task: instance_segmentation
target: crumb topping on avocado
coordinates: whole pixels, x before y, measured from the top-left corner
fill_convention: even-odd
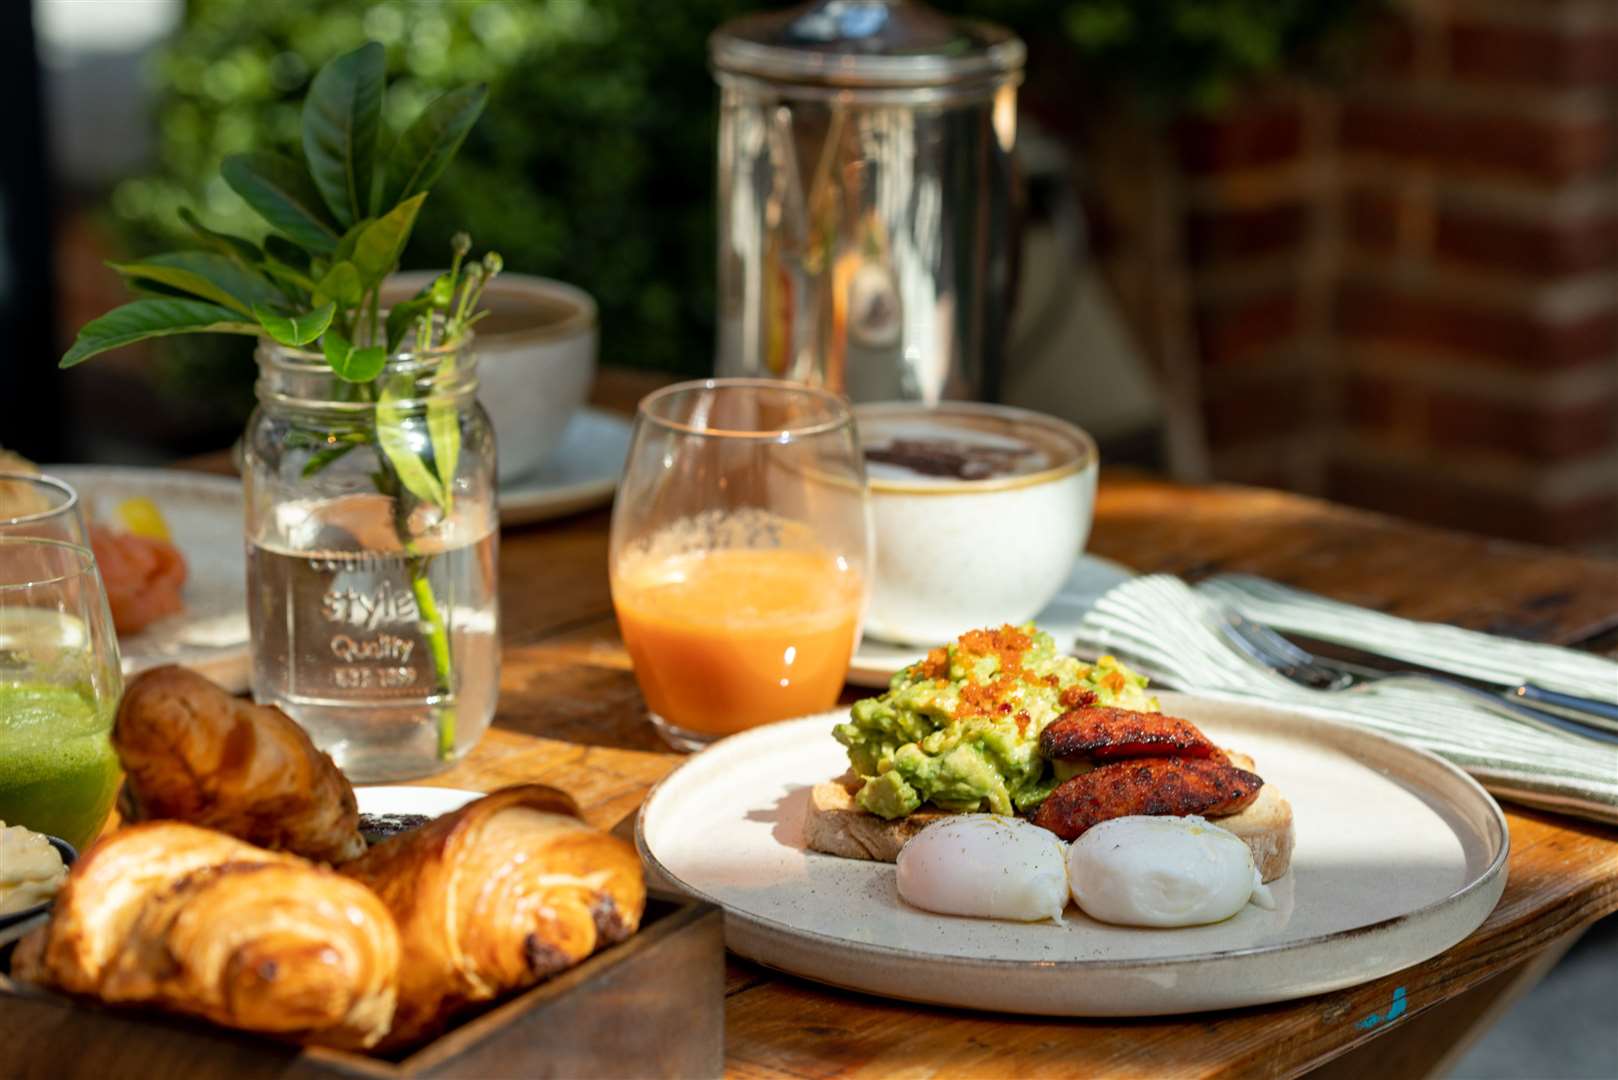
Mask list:
[[[1029,624],[971,631],[895,675],[885,694],[856,702],[847,721],[836,726],[834,736],[847,748],[851,765],[864,782],[856,798],[861,807],[886,819],[906,816],[927,803],[949,811],[1027,812],[1038,806],[1058,781],[1055,768],[1039,753],[1039,733],[1064,712],[1090,703],[1153,711],[1157,703],[1145,694],[1147,680],[1109,656],[1088,664],[1058,652],[1050,636]]]

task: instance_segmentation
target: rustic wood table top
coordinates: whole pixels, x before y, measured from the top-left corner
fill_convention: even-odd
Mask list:
[[[1367,985],[1291,1003],[1200,1016],[1129,1021],[1015,1018],[906,1004],[830,989],[733,959],[727,983],[727,1057],[730,1074],[745,1077],[1138,1075],[1296,1075],[1336,1058],[1389,1032],[1418,1026],[1426,1014],[1441,1015],[1481,984],[1524,968],[1618,906],[1618,829],[1506,806],[1512,840],[1508,883],[1499,906],[1475,934],[1439,957]],[[1138,474],[1103,471],[1091,550],[1138,569],[1196,577],[1219,571],[1246,571],[1381,610],[1547,641],[1612,648],[1618,621],[1618,562],[1555,553],[1428,529],[1294,495],[1236,487],[1181,487]],[[549,783],[573,793],[593,823],[611,828],[633,813],[651,786],[683,761],[653,733],[618,634],[606,576],[608,511],[504,532],[499,559],[504,647],[500,703],[495,725],[465,761],[425,783],[483,790],[523,780]],[[598,402],[626,408],[645,380],[612,374],[597,389]],[[1423,1072],[1440,1058],[1427,1039],[1396,1054],[1395,1075]],[[1403,1010],[1392,1008],[1395,989],[1403,988]],[[1455,1041],[1454,1023],[1435,1039]]]

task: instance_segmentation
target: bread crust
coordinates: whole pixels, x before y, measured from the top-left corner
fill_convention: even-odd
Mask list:
[[[358,830],[358,810],[353,788],[328,755],[317,749],[306,732],[280,710],[238,699],[191,669],[170,665],[149,670],[131,681],[122,698],[111,738],[125,772],[124,815],[126,820],[173,820],[213,829],[266,849],[290,852],[315,861],[341,863],[364,854],[366,845]]]
[[[815,786],[811,791],[804,818],[804,842],[810,850],[840,857],[892,863],[910,838],[931,823],[952,815],[942,810],[924,809],[900,819],[887,820],[861,809],[854,799],[857,779],[847,775]],[[1266,783],[1252,803],[1236,814],[1208,819],[1237,836],[1248,846],[1264,883],[1276,880],[1288,872],[1295,841],[1292,807],[1273,785]],[[1233,766],[1255,772],[1251,757],[1232,751],[1226,751]]]
[[[1212,823],[1228,830],[1244,841],[1252,854],[1263,881],[1267,883],[1288,873],[1295,840],[1293,813],[1290,804],[1273,785],[1265,783],[1253,803],[1234,815],[1211,818]],[[1227,750],[1231,762],[1240,768],[1256,772],[1253,760],[1247,755]]]

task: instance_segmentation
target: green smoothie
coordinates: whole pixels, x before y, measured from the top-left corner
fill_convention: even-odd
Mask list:
[[[117,792],[121,772],[108,735],[116,702],[107,702],[98,708],[96,702],[74,688],[40,683],[0,682],[0,820],[62,838],[81,850],[100,832]]]

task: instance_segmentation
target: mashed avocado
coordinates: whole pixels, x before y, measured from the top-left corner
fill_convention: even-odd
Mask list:
[[[971,632],[895,675],[886,693],[854,704],[850,721],[835,726],[834,737],[847,748],[853,770],[865,781],[856,798],[861,807],[884,818],[904,817],[928,802],[948,811],[1026,812],[1039,805],[1059,780],[1051,764],[1039,754],[1038,737],[1046,726],[1074,706],[1093,703],[1155,712],[1157,703],[1143,692],[1148,681],[1108,656],[1091,665],[1057,652],[1050,636],[1029,625]]]

